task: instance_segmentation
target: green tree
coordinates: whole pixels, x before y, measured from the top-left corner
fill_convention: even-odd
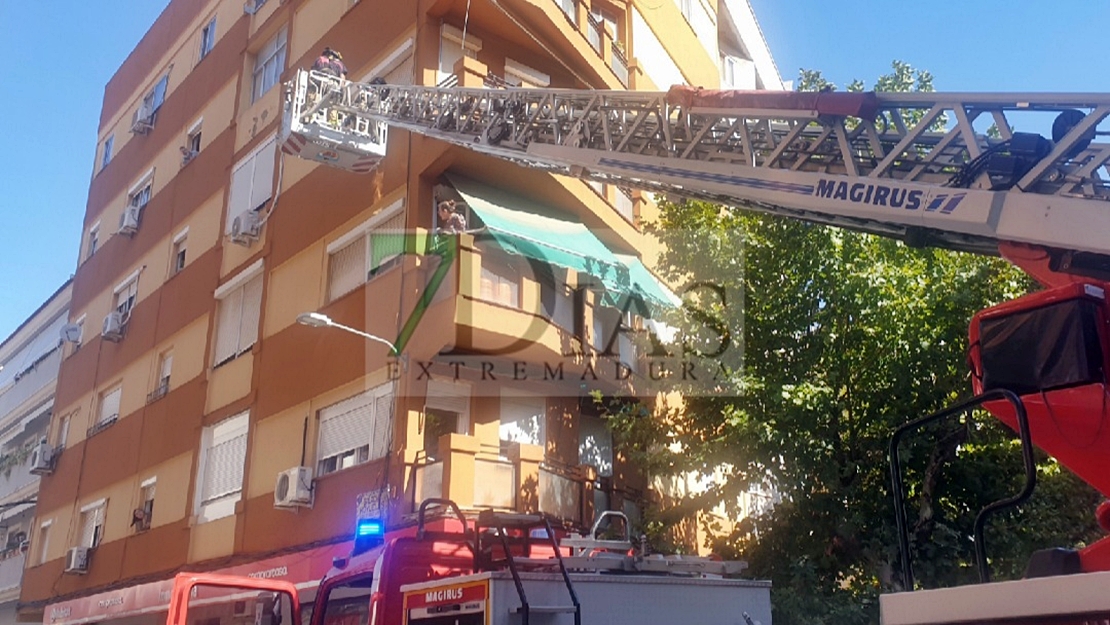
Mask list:
[[[621,412],[612,421],[627,448],[660,475],[726,476],[705,493],[649,513],[657,543],[666,540],[666,530],[693,511],[722,505],[738,519],[740,497],[754,485],[773,486],[783,500],[765,514],[744,520],[712,546],[721,553],[749,559],[753,576],[772,579],[776,623],[877,623],[879,593],[901,588],[886,452],[892,431],[899,425],[948,406],[971,394],[966,364],[967,323],[978,309],[1025,293],[1032,285],[1019,271],[1000,260],[935,249],[913,249],[895,240],[692,202],[664,205],[656,231],[666,246],[659,266],[675,281],[713,283],[738,296],[712,310],[743,344],[744,365],[732,361],[713,389],[687,387],[686,405],[657,420]],[[937,426],[904,447],[916,574],[923,586],[953,585],[974,578],[971,532],[974,511],[1019,489],[1022,472],[1013,434],[982,413],[965,422]],[[992,523],[986,535],[997,577],[1018,576],[1032,548],[1076,545],[1098,534],[1091,513],[1099,496],[1047,458],[1040,458],[1040,487],[1029,505]],[[931,87],[931,77],[896,62],[894,75],[881,78],[878,84],[903,89]],[[803,72],[800,83],[826,86],[819,72]],[[671,320],[690,335],[698,325]]]

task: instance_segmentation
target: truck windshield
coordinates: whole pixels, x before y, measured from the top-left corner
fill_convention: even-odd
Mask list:
[[[313,625],[368,625],[370,618],[370,601],[372,590],[372,576],[366,576],[329,588],[322,608],[323,614],[313,618]]]
[[[190,594],[185,621],[179,625],[299,625],[291,599],[286,593],[265,591],[246,588],[234,588],[197,585]]]

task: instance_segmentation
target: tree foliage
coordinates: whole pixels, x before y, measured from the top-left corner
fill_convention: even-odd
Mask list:
[[[712,545],[719,553],[749,559],[753,576],[772,579],[776,623],[873,623],[878,621],[877,597],[881,592],[902,589],[886,454],[895,427],[948,406],[971,394],[966,361],[968,320],[979,309],[1025,293],[1032,285],[1019,271],[1000,260],[935,249],[913,249],[895,240],[690,201],[664,205],[656,231],[666,246],[659,267],[675,281],[715,283],[736,296],[711,311],[743,342],[744,366],[732,362],[712,393],[690,392],[683,406],[659,420],[621,413],[612,419],[627,448],[661,476],[714,475],[714,485],[699,495],[651,512],[656,541],[664,541],[667,528],[689,512],[723,505],[731,518],[739,518],[742,495],[755,485],[774,488],[783,500],[769,511],[736,524]],[[1018,491],[1023,472],[1012,432],[978,412],[963,422],[938,426],[915,438],[903,450],[916,575],[923,586],[953,585],[974,579],[972,532],[974,513],[988,503]],[[996,519],[986,535],[996,577],[1018,576],[1034,548],[1077,545],[1097,534],[1092,514],[1098,495],[1047,458],[1039,458],[1039,490],[1020,512]],[[892,90],[931,89],[932,76],[895,62],[895,72],[876,83]],[[829,87],[819,72],[802,71],[801,86]],[[688,334],[702,324],[674,321]]]

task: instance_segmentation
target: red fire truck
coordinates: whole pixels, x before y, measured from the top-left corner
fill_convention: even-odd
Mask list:
[[[711,91],[679,86],[662,93],[556,89],[450,88],[350,83],[303,71],[288,85],[282,138],[283,152],[356,172],[370,171],[385,154],[387,128],[414,132],[529,167],[674,198],[690,198],[898,238],[912,244],[1003,256],[1038,280],[1046,289],[978,313],[971,321],[970,338],[974,399],[906,425],[893,435],[890,460],[900,538],[902,587],[914,589],[898,443],[921,426],[983,406],[1020,434],[1027,480],[1021,493],[983,509],[976,521],[976,547],[981,580],[990,582],[984,526],[992,512],[1024,502],[1036,485],[1031,446],[1039,446],[1104,494],[1110,495],[1110,437],[1107,378],[1110,367],[1110,309],[1105,288],[1110,277],[1110,145],[1096,141],[1101,123],[1110,115],[1110,95],[1027,93],[814,93]],[[896,593],[882,597],[882,619],[888,625],[971,622],[1101,623],[1110,618],[1110,539],[1079,549],[1034,554],[1027,579],[950,589]],[[1052,137],[1014,131],[1012,117],[1040,118]],[[1110,532],[1110,509],[1105,504],[1098,513],[1102,526]],[[998,137],[988,136],[987,123],[998,129]],[[380,608],[396,616],[402,606]]]

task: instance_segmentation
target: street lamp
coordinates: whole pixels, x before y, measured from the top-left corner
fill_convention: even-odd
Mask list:
[[[364,338],[370,340],[381,343],[389,347],[394,355],[398,355],[399,351],[393,343],[381,337],[352,328],[338,323],[334,321],[326,315],[316,312],[305,312],[297,316],[297,323],[311,327],[332,327],[340,329]]]

